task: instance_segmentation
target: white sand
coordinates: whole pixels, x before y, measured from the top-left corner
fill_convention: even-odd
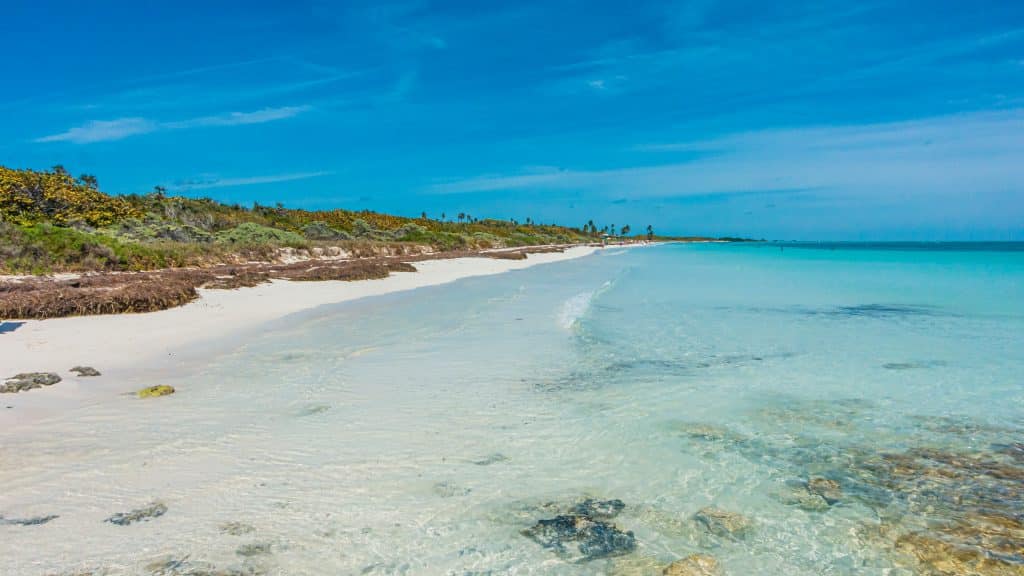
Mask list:
[[[166,369],[184,369],[184,353],[261,328],[267,322],[319,306],[450,282],[467,277],[493,274],[585,256],[598,249],[591,247],[573,247],[562,253],[530,254],[527,260],[504,260],[485,258],[465,258],[416,262],[417,273],[395,273],[386,279],[359,281],[292,282],[280,280],[254,287],[234,290],[202,290],[200,299],[181,307],[152,313],[92,316],[27,321],[12,332],[0,333],[0,379],[22,372],[57,372],[64,380],[56,385],[17,394],[0,394],[0,427],[60,414],[68,409],[158,382],[140,379],[141,368],[154,377]],[[103,373],[102,377],[80,378],[67,371],[77,365],[93,366]]]

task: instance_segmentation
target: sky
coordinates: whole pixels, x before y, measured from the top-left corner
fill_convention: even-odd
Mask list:
[[[458,2],[404,1],[216,1],[6,0],[0,24],[0,51],[6,55],[0,89],[0,165],[43,170],[59,163],[75,174],[94,174],[108,193],[145,192],[160,184],[176,194],[307,208],[364,208],[407,215],[457,213],[581,226],[589,220],[663,233],[805,240],[1024,240],[1024,1],[859,2],[690,0]]]

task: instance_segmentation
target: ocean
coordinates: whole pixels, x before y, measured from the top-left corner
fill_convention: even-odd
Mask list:
[[[146,402],[131,398],[89,406],[11,435],[0,433],[0,574],[454,574],[658,574],[673,561],[694,554],[709,555],[729,575],[1024,574],[1024,252],[1019,245],[742,243],[610,248],[580,259],[330,306],[286,318],[200,354],[189,371],[172,373],[138,371],[137,385],[172,384],[178,393]],[[137,509],[153,517],[123,524],[105,520]]]

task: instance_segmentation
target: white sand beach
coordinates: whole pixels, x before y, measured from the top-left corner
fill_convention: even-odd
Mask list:
[[[200,299],[180,307],[152,313],[90,316],[16,322],[17,328],[0,333],[0,378],[24,372],[56,372],[64,379],[57,385],[0,397],[0,425],[6,426],[36,420],[72,407],[130,391],[137,381],[117,377],[144,368],[153,375],[162,369],[185,370],[185,351],[203,351],[204,346],[255,330],[267,322],[324,305],[446,283],[473,276],[496,274],[537,265],[557,262],[589,255],[599,247],[571,247],[564,252],[530,254],[526,260],[509,260],[473,257],[416,262],[417,273],[394,273],[386,279],[358,281],[293,282],[278,280],[254,287],[231,290],[202,290]],[[93,366],[103,373],[103,377],[81,378],[68,370],[77,365]]]

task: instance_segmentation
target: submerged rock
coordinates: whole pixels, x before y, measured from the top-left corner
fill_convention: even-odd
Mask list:
[[[234,536],[239,536],[249,534],[255,532],[255,528],[248,524],[241,522],[228,522],[221,525],[220,530],[222,533]]]
[[[722,571],[717,559],[709,555],[703,554],[693,554],[680,560],[675,561],[663,570],[663,576],[722,576]]]
[[[254,542],[256,543],[243,544],[236,549],[236,554],[240,556],[247,557],[271,554],[273,544],[270,542]]]
[[[746,441],[745,437],[727,428],[712,424],[700,423],[680,423],[676,427],[681,433],[690,439],[696,441],[720,444],[734,445]]]
[[[842,490],[839,483],[830,479],[820,477],[810,478],[807,484],[807,491],[812,494],[821,497],[827,504],[832,505],[838,502],[842,496]]]
[[[152,576],[263,576],[269,572],[259,566],[245,565],[240,567],[220,568],[207,562],[192,561],[187,556],[180,558],[167,558],[150,563],[144,568]]]
[[[62,380],[60,376],[54,373],[48,373],[36,372],[34,373],[21,373],[7,379],[3,385],[0,385],[0,393],[16,393],[33,389],[54,385]]]
[[[925,361],[895,362],[884,363],[882,367],[888,370],[906,370],[923,369],[946,366],[945,362],[937,360],[929,360]]]
[[[636,543],[633,531],[624,532],[608,521],[624,509],[625,505],[620,499],[603,501],[592,499],[587,499],[569,508],[569,512],[552,518],[539,520],[533,527],[523,531],[524,535],[545,547],[553,550],[561,556],[571,561],[582,562],[627,554],[636,549]]]
[[[633,551],[636,547],[635,538],[632,532],[623,532],[612,524],[578,515],[566,514],[549,519],[542,519],[533,527],[524,531],[525,535],[545,547],[551,549],[568,558],[580,562],[625,554]]]
[[[108,518],[106,522],[121,526],[126,526],[141,521],[145,521],[162,516],[167,512],[167,506],[161,502],[154,502],[148,506],[128,512],[115,514]]]
[[[948,540],[941,535],[923,532],[915,532],[898,537],[895,548],[913,558],[921,574],[948,576],[1019,576],[1024,573],[1024,560],[1021,549],[1013,546],[1011,541],[999,539],[1005,545],[1009,545],[1010,549],[997,552],[975,545],[968,545]],[[969,533],[975,533],[974,527],[963,527]]]
[[[58,515],[51,515],[26,518],[6,518],[2,515],[0,515],[0,525],[8,525],[33,526],[45,524],[59,517]]]
[[[75,366],[68,371],[73,372],[80,377],[91,377],[100,376],[101,374],[99,371],[92,367],[86,366]]]
[[[137,394],[139,398],[148,398],[159,397],[172,394],[176,391],[172,386],[166,385],[156,385],[140,390]]]
[[[813,493],[808,490],[806,486],[798,486],[790,489],[779,497],[784,504],[795,506],[801,509],[812,512],[822,512],[827,511],[830,507],[829,503],[821,496]]]
[[[434,493],[443,498],[448,498],[452,497],[465,496],[471,493],[472,489],[460,486],[457,485],[448,481],[437,482],[433,487]]]
[[[482,458],[474,461],[472,463],[479,466],[486,466],[502,462],[508,461],[510,459],[508,457],[500,453],[493,453]]]
[[[724,538],[741,539],[747,536],[753,529],[753,524],[751,520],[740,514],[727,511],[713,507],[704,507],[694,515],[694,519],[712,534]]]
[[[589,498],[572,507],[570,511],[572,515],[587,517],[592,519],[607,520],[615,517],[626,507],[622,500],[617,499],[602,501]]]
[[[300,417],[312,416],[326,412],[330,410],[331,406],[327,404],[310,404],[300,409],[297,415]]]

